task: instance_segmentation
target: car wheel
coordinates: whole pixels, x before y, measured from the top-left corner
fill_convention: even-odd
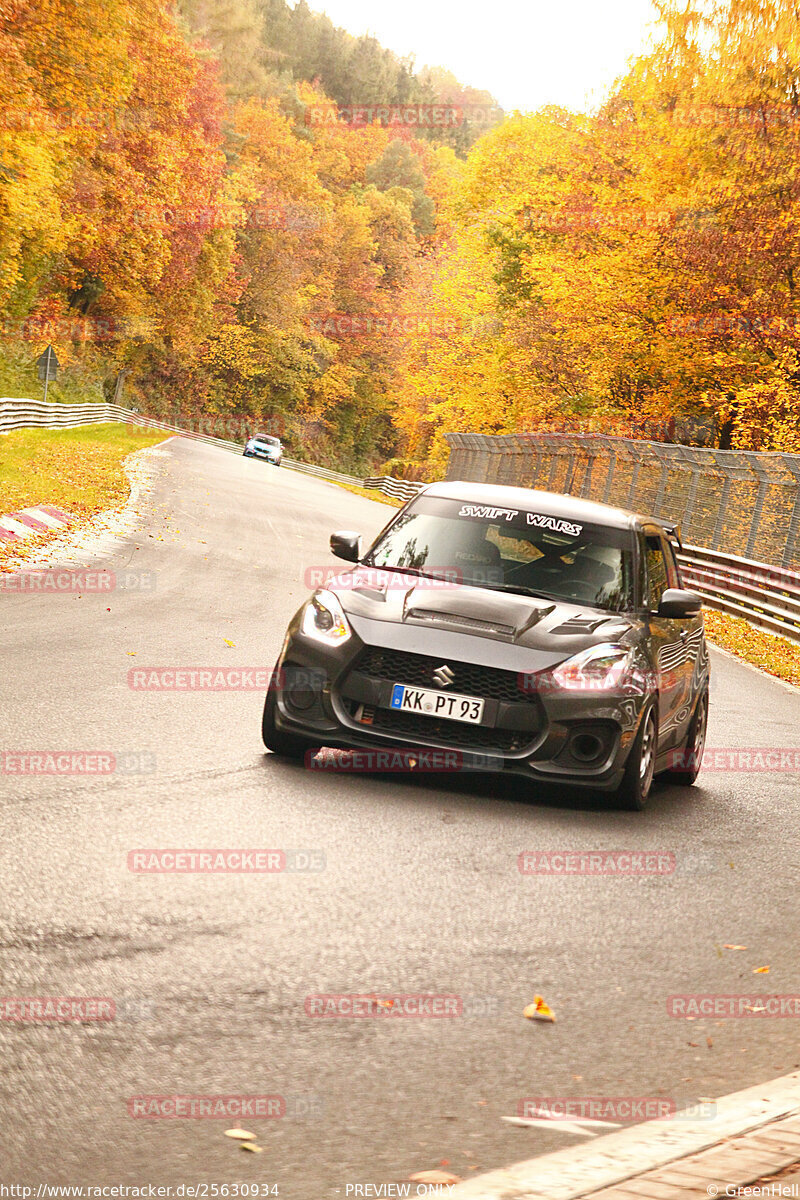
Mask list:
[[[654,705],[650,704],[641,718],[639,729],[628,757],[622,782],[616,794],[617,807],[627,810],[640,811],[645,807],[653,781],[657,749],[657,725]]]
[[[688,787],[694,784],[701,768],[706,736],[708,718],[709,696],[707,687],[699,697],[688,729],[685,743],[680,755],[681,765],[670,768],[664,773],[671,782]]]
[[[267,749],[280,756],[294,759],[303,760],[306,753],[311,747],[304,739],[277,729],[275,721],[276,704],[274,691],[270,689],[267,694],[262,721],[262,738]]]

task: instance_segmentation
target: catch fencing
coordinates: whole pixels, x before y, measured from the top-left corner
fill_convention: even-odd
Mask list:
[[[683,572],[687,585],[699,591],[708,605],[800,642],[800,455],[717,450],[594,435],[488,435],[456,433],[446,435],[450,450],[447,479],[511,485],[562,493],[618,506],[679,524],[684,543]]]

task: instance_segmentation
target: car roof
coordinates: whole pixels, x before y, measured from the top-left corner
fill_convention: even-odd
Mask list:
[[[646,516],[601,503],[558,493],[512,486],[461,481],[448,481],[427,485],[422,493],[426,496],[448,498],[489,505],[538,511],[548,515],[616,528],[638,528],[647,524],[655,524],[664,529],[664,523],[651,516]]]

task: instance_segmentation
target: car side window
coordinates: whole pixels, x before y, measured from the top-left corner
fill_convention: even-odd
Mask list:
[[[646,593],[648,609],[653,613],[658,609],[662,595],[669,586],[668,570],[661,538],[656,535],[646,537],[645,541],[646,549],[646,578],[647,588]]]

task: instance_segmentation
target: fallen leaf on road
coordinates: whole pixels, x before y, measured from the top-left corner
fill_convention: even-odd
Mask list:
[[[256,1135],[251,1132],[238,1128],[234,1128],[225,1131],[225,1136],[236,1139],[242,1140],[255,1139]]]
[[[137,656],[138,652],[126,652],[128,656]]]
[[[461,1177],[439,1170],[433,1170],[429,1171],[421,1171],[410,1176],[409,1179],[412,1182],[432,1184],[454,1184],[461,1181]]]
[[[765,974],[769,973],[770,969],[769,965],[760,967],[753,969],[753,973],[758,974]]]
[[[743,945],[733,944],[724,944],[722,949],[734,950],[739,951],[747,949],[747,946]]]
[[[707,1046],[709,1049],[713,1047],[713,1039],[709,1036],[707,1036],[706,1040]]]
[[[543,1020],[555,1022],[556,1018],[553,1012],[544,1000],[542,996],[537,994],[533,999],[533,1003],[524,1009],[523,1014],[525,1018],[533,1020]]]
[[[223,639],[226,645],[232,648],[235,648],[235,643],[232,641],[226,638]]]
[[[241,1142],[239,1147],[241,1150],[259,1154],[263,1152],[263,1148],[252,1142],[246,1141],[248,1142]]]

